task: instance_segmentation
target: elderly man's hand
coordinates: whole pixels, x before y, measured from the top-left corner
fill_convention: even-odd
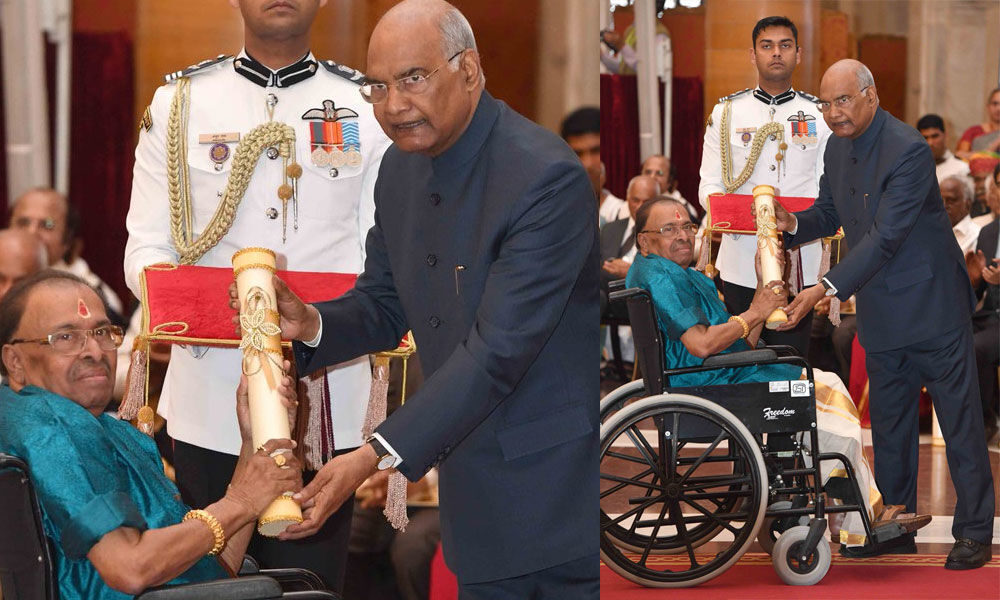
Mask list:
[[[992,265],[988,266],[987,267],[988,261],[980,249],[977,253],[977,259],[979,263],[982,279],[991,285],[996,285],[1000,284],[1000,258],[996,258],[992,259]]]
[[[272,278],[277,302],[277,308],[280,316],[279,325],[283,338],[304,341],[309,341],[315,338],[319,330],[320,318],[317,308],[305,303],[292,292],[276,274]],[[240,306],[236,283],[232,282],[228,289],[231,308],[238,312],[232,319],[237,336],[242,334],[239,323],[239,314]]]
[[[630,266],[630,263],[618,258],[606,260],[602,265],[602,269],[616,279],[621,279],[626,277]]]
[[[351,495],[362,483],[377,471],[376,465],[377,459],[374,449],[368,444],[363,444],[359,449],[337,456],[325,464],[310,483],[294,496],[303,509],[303,522],[289,526],[278,538],[282,540],[298,539],[314,535],[326,521]]]
[[[302,488],[301,471],[301,464],[292,452],[296,445],[294,441],[286,439],[273,439],[267,441],[255,452],[244,460],[242,468],[237,468],[225,497],[242,505],[256,518],[275,498],[286,492],[296,492]]]

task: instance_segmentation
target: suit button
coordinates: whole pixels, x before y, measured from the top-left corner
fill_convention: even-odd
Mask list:
[[[853,225],[857,224],[857,219],[855,218],[851,218],[851,224]]]
[[[428,320],[428,324],[433,328],[438,328],[441,322],[439,318],[435,316],[431,316]]]
[[[440,204],[441,200],[441,199],[440,195],[436,193],[432,193],[430,196],[430,201],[433,206],[436,206]]]
[[[851,157],[851,160],[852,164],[857,164],[857,158],[855,157]]]
[[[435,254],[429,254],[426,259],[426,263],[430,266],[435,266],[437,261],[437,258]]]

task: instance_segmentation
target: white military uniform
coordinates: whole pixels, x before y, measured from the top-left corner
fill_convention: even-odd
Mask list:
[[[817,197],[823,166],[823,156],[826,144],[831,133],[816,105],[814,97],[791,89],[773,98],[758,88],[745,90],[724,98],[714,107],[706,128],[700,172],[699,201],[707,209],[707,197],[714,193],[726,193],[723,182],[720,143],[728,143],[732,160],[732,179],[736,178],[749,158],[752,139],[758,128],[771,121],[783,124],[786,147],[781,162],[776,161],[780,140],[766,139],[754,169],[746,183],[730,193],[750,195],[755,185],[772,185],[779,196]],[[748,288],[756,287],[755,265],[756,240],[754,235],[724,234],[716,262],[721,278],[725,281]],[[818,283],[821,254],[821,241],[817,240],[801,246],[801,265],[804,287]],[[726,101],[731,102],[728,139],[720,140],[723,112]]]
[[[170,106],[180,77],[189,77],[190,101],[187,142],[194,235],[200,235],[215,212],[227,183],[237,144],[235,137],[271,120],[294,127],[296,159],[304,171],[297,183],[298,222],[295,230],[292,200],[288,202],[287,229],[283,243],[282,204],[276,193],[283,181],[284,161],[262,152],[228,233],[195,264],[231,268],[231,254],[245,246],[263,246],[275,250],[281,270],[359,273],[363,270],[365,236],[374,221],[373,190],[383,152],[390,144],[358,90],[362,74],[329,61],[317,62],[311,53],[296,63],[273,73],[242,52],[236,57],[221,57],[166,76],[168,83],[157,90],[142,122],[136,155],[124,266],[128,286],[139,297],[139,274],[144,266],[162,262],[178,262],[179,254],[171,239],[166,164],[166,131]],[[236,349],[173,346],[158,411],[167,419],[169,435],[187,444],[236,455],[241,444],[233,401],[241,370],[241,352]],[[361,445],[361,428],[369,394],[371,374],[367,356],[328,369],[334,441],[338,450]],[[323,122],[336,120],[344,143],[359,143],[361,158],[335,167],[312,155],[324,140]],[[205,142],[212,136],[224,140],[229,151]]]

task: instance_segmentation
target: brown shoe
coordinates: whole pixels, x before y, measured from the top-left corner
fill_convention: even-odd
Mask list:
[[[905,506],[901,505],[886,505],[882,512],[873,524],[873,529],[891,523],[895,523],[899,525],[907,532],[913,532],[925,526],[930,523],[932,519],[931,515],[911,513],[905,513]]]

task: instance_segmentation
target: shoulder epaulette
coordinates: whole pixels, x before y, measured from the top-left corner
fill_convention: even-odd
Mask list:
[[[337,63],[331,60],[323,60],[319,63],[329,72],[344,78],[360,85],[365,79],[365,75],[359,71],[349,67]]]
[[[751,91],[751,88],[746,88],[746,89],[739,91],[724,97],[719,98],[718,102],[721,103],[730,100],[734,99],[746,93]]]
[[[221,54],[214,59],[208,59],[186,68],[182,70],[173,72],[165,75],[164,79],[166,83],[171,83],[182,77],[186,77],[203,71],[210,67],[229,59],[232,55],[225,55]]]
[[[802,98],[811,102],[816,103],[820,102],[819,98],[804,91],[796,90],[796,94]]]

